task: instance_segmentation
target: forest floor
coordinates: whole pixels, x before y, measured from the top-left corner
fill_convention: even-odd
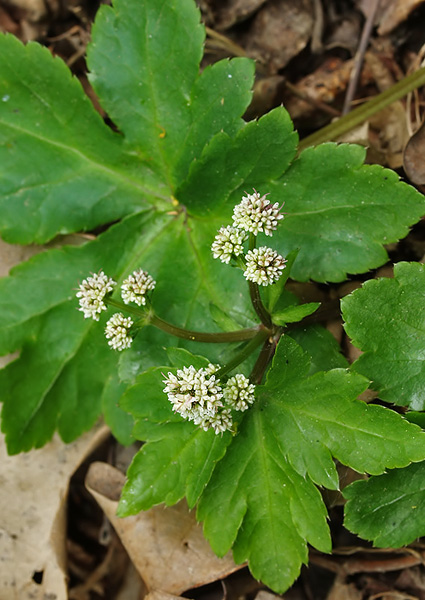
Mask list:
[[[157,589],[155,599],[183,597],[204,600],[272,600],[274,594],[253,578],[246,567],[233,565],[231,557],[219,562],[213,556],[192,516],[182,504],[169,509],[156,508],[141,516],[118,520],[114,513],[127,466],[135,449],[120,447],[102,425],[66,448],[57,438],[41,450],[22,456],[2,458],[2,477],[8,473],[16,488],[9,490],[17,506],[25,506],[30,496],[34,506],[34,526],[17,558],[14,573],[1,573],[0,600],[31,598],[49,600],[139,600],[145,596],[146,587]],[[232,56],[246,56],[256,59],[256,80],[253,99],[245,118],[256,118],[282,103],[289,112],[302,139],[389,87],[421,66],[425,53],[425,1],[419,0],[198,0],[207,31],[204,65]],[[326,496],[334,547],[332,556],[311,550],[309,563],[291,589],[282,596],[287,600],[425,599],[424,543],[397,550],[377,550],[346,531],[342,525],[342,497],[336,493]],[[101,114],[105,117],[89,84],[84,57],[99,0],[0,0],[0,30],[12,33],[25,42],[36,39],[68,64]],[[423,140],[419,134],[407,154],[406,145],[420,127],[424,111],[424,94],[414,93],[379,112],[344,139],[367,146],[367,161],[395,169],[402,178],[424,192]],[[415,226],[407,238],[387,249],[393,262],[404,260],[423,261],[425,254],[424,222]],[[341,296],[361,284],[361,276],[341,286],[299,284],[296,293],[308,301]],[[33,247],[22,249],[1,245],[1,274],[35,251]],[[339,319],[327,324],[350,360],[355,351],[346,339]],[[391,275],[391,262],[378,270],[377,275]],[[351,481],[352,473],[341,468],[342,483]],[[203,562],[196,578],[192,572],[197,560]],[[15,578],[14,590],[5,584]]]

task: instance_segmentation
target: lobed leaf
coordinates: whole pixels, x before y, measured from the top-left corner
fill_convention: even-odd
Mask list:
[[[306,563],[308,557],[306,540],[321,551],[330,552],[331,543],[326,521],[326,511],[319,492],[308,477],[299,476],[284,456],[278,439],[270,432],[268,420],[264,416],[261,409],[253,408],[246,416],[238,434],[215,470],[198,506],[197,517],[204,522],[204,534],[217,554],[222,557],[232,546],[235,560],[239,563],[248,561],[252,574],[279,593],[287,589],[298,575],[302,563]]]
[[[305,352],[310,356],[311,360],[309,371],[309,376],[319,371],[327,371],[338,368],[346,368],[349,366],[348,362],[341,352],[341,347],[331,333],[321,325],[317,324],[306,327],[293,330],[287,334],[298,343]]]
[[[138,2],[134,0],[115,0],[113,8],[104,5],[97,15],[92,34],[93,40],[88,49],[88,63],[91,71],[90,80],[108,114],[125,135],[127,142],[146,160],[154,163],[171,190],[186,176],[188,167],[212,136],[222,130],[233,135],[242,124],[241,116],[250,101],[254,67],[252,62],[245,59],[225,60],[205,69],[199,76],[199,64],[203,54],[204,30],[197,7],[192,0],[158,0],[154,2]]]
[[[105,125],[81,87],[61,59],[52,57],[48,50],[35,43],[25,46],[13,36],[1,34],[0,39],[0,86],[2,90],[0,101],[0,174],[2,182],[2,192],[0,198],[0,231],[3,238],[12,243],[44,242],[57,234],[93,228],[101,224],[118,219],[128,213],[146,207],[156,198],[166,195],[165,186],[149,165],[144,163],[124,146],[122,138]]]
[[[425,455],[425,435],[419,428],[404,421],[399,415],[381,407],[368,405],[354,399],[366,387],[367,381],[359,375],[340,369],[308,376],[310,359],[293,340],[286,336],[280,341],[265,385],[257,387],[256,402],[242,422],[237,435],[215,470],[199,502],[198,517],[204,521],[204,532],[216,553],[223,556],[232,546],[236,562],[248,561],[253,574],[279,592],[287,588],[298,574],[302,563],[306,560],[306,541],[325,552],[329,550],[329,535],[326,525],[324,505],[312,482],[332,489],[339,487],[333,457],[359,471],[382,473],[387,466],[406,465],[411,460],[421,460]]]
[[[353,365],[353,369],[371,379],[373,388],[379,392],[382,399],[396,404],[409,406],[413,410],[425,410],[425,307],[423,302],[425,285],[425,266],[417,263],[400,263],[394,266],[394,279],[383,278],[366,282],[362,287],[343,299],[342,306],[347,334],[352,338],[354,344],[365,352]]]
[[[386,262],[388,257],[383,245],[397,240],[408,233],[408,227],[419,219],[425,212],[425,198],[412,187],[400,182],[398,175],[394,172],[376,165],[362,165],[366,149],[354,145],[327,143],[304,151],[285,173],[281,180],[269,184],[271,202],[284,202],[287,215],[280,224],[273,239],[275,247],[284,255],[298,247],[300,251],[290,275],[301,282],[310,279],[317,281],[343,281],[349,273],[360,273],[379,266]]]
[[[199,159],[193,163],[187,179],[176,191],[177,198],[194,214],[216,213],[230,197],[233,204],[239,203],[245,190],[250,192],[254,186],[264,193],[268,191],[269,181],[279,177],[288,167],[295,155],[298,137],[293,130],[293,125],[287,112],[281,106],[271,111],[256,121],[252,121],[242,127],[234,138],[223,132],[218,133],[204,149]],[[203,193],[199,194],[201,188]]]
[[[372,541],[375,546],[396,548],[410,544],[416,539],[425,535],[425,463],[421,462],[402,469],[393,470],[378,477],[373,477],[368,480],[357,481],[344,489],[344,495],[347,500],[345,507],[345,526],[365,539]]]

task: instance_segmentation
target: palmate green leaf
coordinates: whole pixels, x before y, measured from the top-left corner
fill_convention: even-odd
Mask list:
[[[89,57],[93,85],[119,132],[107,128],[63,63],[35,43],[24,46],[11,36],[0,36],[0,166],[1,185],[0,216],[2,236],[13,242],[45,241],[58,233],[88,229],[121,220],[95,241],[78,248],[47,251],[20,267],[0,284],[0,352],[21,351],[20,358],[2,371],[3,428],[12,452],[43,444],[57,426],[67,441],[92,424],[106,397],[113,407],[119,386],[106,388],[104,383],[116,368],[116,354],[108,354],[100,332],[105,323],[78,322],[73,290],[88,273],[102,269],[120,282],[136,267],[147,269],[157,281],[153,304],[158,313],[176,324],[202,330],[218,330],[205,309],[211,303],[235,319],[255,320],[241,273],[211,259],[210,247],[216,230],[230,218],[231,206],[245,189],[264,184],[263,194],[271,189],[270,201],[277,201],[285,187],[280,175],[290,172],[297,139],[285,110],[279,108],[259,121],[245,125],[241,118],[249,101],[254,65],[245,59],[225,61],[198,73],[204,33],[192,0],[157,1],[117,0],[113,7],[102,6],[96,20]],[[128,382],[146,367],[146,361],[158,358],[168,341],[147,327],[135,342],[131,365],[119,367]],[[216,179],[230,175],[224,185],[215,182],[212,166],[219,165],[219,153],[227,143],[233,148],[226,166],[238,170],[217,172]],[[90,390],[87,385],[92,347],[94,356],[99,357],[98,383]],[[193,349],[219,362],[223,349],[196,344]],[[406,198],[404,213],[396,215],[400,223],[410,222],[412,210]],[[198,179],[204,165],[208,168],[208,182]],[[317,256],[329,254],[329,245],[323,244]],[[139,350],[152,343],[151,357]],[[410,202],[417,208],[417,196]]]
[[[425,307],[424,300],[425,278],[425,266],[417,263],[400,263],[394,266],[394,279],[383,278],[366,282],[364,286],[342,300],[342,304],[345,327],[354,344],[364,352],[353,365],[353,369],[371,379],[373,388],[378,391],[382,399],[396,404],[409,406],[412,410],[425,410]]]
[[[147,2],[132,0],[115,0],[113,8],[105,7],[98,13],[93,31],[93,41],[88,50],[88,62],[91,73],[91,82],[108,114],[124,133],[127,139],[145,158],[157,163],[163,178],[171,188],[183,178],[191,160],[197,156],[212,135],[222,130],[232,134],[242,125],[241,116],[250,100],[253,71],[253,64],[245,59],[225,61],[207,69],[199,77],[199,64],[203,54],[204,28],[200,23],[200,15],[193,0],[158,0]]]
[[[89,53],[92,82],[102,103],[125,135],[115,133],[103,123],[78,81],[60,59],[52,57],[48,50],[35,43],[24,46],[11,35],[0,35],[0,85],[2,92],[0,107],[0,175],[2,179],[2,193],[0,197],[1,233],[5,240],[18,243],[43,242],[60,233],[90,229],[151,205],[168,207],[176,186],[186,175],[189,165],[213,135],[220,131],[235,133],[243,124],[241,117],[250,101],[254,64],[246,59],[223,61],[199,74],[199,64],[203,49],[204,29],[200,24],[199,12],[191,0],[140,2],[136,0],[117,0],[114,8],[103,6],[97,16]]]
[[[332,457],[360,472],[381,473],[388,467],[407,465],[412,460],[422,460],[425,455],[425,434],[416,426],[408,423],[395,413],[379,406],[368,405],[355,399],[367,386],[367,381],[357,374],[338,369],[308,377],[309,358],[293,340],[286,336],[280,342],[265,385],[257,388],[257,400],[240,425],[238,433],[215,470],[199,502],[198,517],[204,521],[204,532],[216,553],[223,556],[232,546],[236,562],[248,561],[252,573],[277,591],[282,592],[293,582],[306,558],[306,541],[321,550],[329,551],[329,536],[326,526],[324,506],[314,483],[333,489],[338,488],[338,479]]]
[[[373,477],[368,480],[357,481],[344,489],[344,496],[348,501],[345,506],[345,526],[365,539],[372,541],[376,547],[390,547],[397,548],[408,544],[425,535],[425,462],[413,464],[405,468],[393,470],[378,477]]]
[[[79,82],[59,58],[53,58],[48,50],[35,43],[25,46],[11,35],[1,35],[0,40],[0,176],[2,184],[0,199],[0,231],[3,238],[14,243],[44,242],[59,233],[89,229],[103,223],[115,220],[127,213],[144,207],[156,197],[163,197],[167,193],[164,183],[154,172],[151,166],[144,163],[124,146],[122,137],[106,126],[84,92]]]
[[[0,79],[4,93],[0,107],[0,155],[3,195],[0,199],[0,212],[3,235],[13,242],[44,241],[57,233],[94,227],[145,207],[153,207],[120,224],[85,247],[46,252],[20,267],[1,283],[0,354],[21,349],[21,357],[1,373],[4,429],[11,452],[41,446],[58,426],[65,439],[70,440],[92,425],[102,406],[113,427],[125,418],[113,408],[118,400],[119,386],[108,387],[109,376],[116,368],[117,355],[109,354],[101,333],[105,322],[86,324],[76,310],[74,292],[79,280],[101,269],[120,281],[136,267],[149,268],[158,281],[155,309],[178,325],[212,329],[203,307],[213,301],[224,313],[230,304],[246,315],[247,300],[237,291],[235,272],[217,275],[219,264],[211,264],[210,244],[221,223],[210,220],[188,227],[184,212],[170,212],[173,189],[163,168],[182,174],[209,138],[218,131],[236,132],[244,124],[240,117],[250,100],[253,66],[248,60],[225,61],[197,75],[203,36],[202,28],[198,25],[198,35],[192,36],[191,23],[199,17],[193,3],[181,0],[186,7],[166,2],[163,8],[183,16],[173,22],[173,35],[184,40],[183,32],[190,33],[193,43],[185,46],[172,70],[180,85],[185,81],[191,96],[183,101],[189,121],[177,118],[179,94],[173,96],[161,75],[161,114],[178,128],[167,132],[165,145],[179,151],[146,156],[141,141],[137,145],[133,133],[141,130],[127,121],[128,113],[119,122],[128,138],[106,127],[76,80],[72,77],[63,62],[35,43],[24,46],[12,36],[1,36]],[[116,72],[123,67],[112,60],[109,71],[101,69],[97,61],[108,43],[134,44],[134,11],[146,11],[148,21],[141,57],[149,55],[170,38],[169,31],[153,18],[160,4],[127,0],[113,9],[106,7],[99,14],[91,58],[100,98],[108,103],[129,98]],[[102,358],[97,381],[92,390],[86,390],[85,376],[94,365],[88,358],[84,364],[84,349],[94,343]],[[146,80],[138,80],[135,73],[133,82],[144,91],[135,101],[150,100],[152,71]],[[78,392],[83,403],[76,419],[66,419],[76,402]],[[218,290],[217,281],[224,281],[229,289],[227,298]],[[38,378],[43,360],[50,363]],[[163,133],[163,122],[152,122]],[[207,89],[213,92],[206,104]]]
[[[376,165],[363,165],[366,149],[355,145],[327,143],[304,151],[285,173],[282,179],[269,183],[270,202],[285,202],[286,217],[280,224],[273,238],[273,246],[284,255],[299,247],[300,252],[292,268],[291,277],[303,282],[310,278],[316,281],[343,281],[348,273],[360,273],[381,265],[389,259],[383,246],[407,235],[409,225],[415,223],[425,212],[425,198],[413,188],[399,181],[398,175],[394,172]]]

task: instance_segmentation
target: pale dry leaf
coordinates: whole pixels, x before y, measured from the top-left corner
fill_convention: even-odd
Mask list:
[[[148,594],[144,599],[145,600],[177,600],[181,598],[181,596],[176,596],[162,591],[156,590]]]
[[[369,121],[366,121],[359,126],[352,129],[343,135],[338,137],[336,141],[340,143],[351,143],[361,145],[367,147],[369,144]]]
[[[145,585],[133,564],[129,561],[121,586],[114,599],[115,600],[140,600],[142,599],[147,600]]]
[[[400,168],[403,163],[403,151],[408,140],[408,132],[405,109],[402,103],[399,101],[393,103],[377,113],[369,119],[369,139],[371,148],[377,155],[378,159],[376,162],[394,169]]]
[[[125,481],[125,476],[115,468],[105,463],[96,462],[90,466],[86,479],[86,486],[103,510],[115,529],[141,577],[150,591],[158,590],[165,593],[179,595],[184,591],[220,579],[241,568],[234,563],[230,553],[221,559],[215,556],[208,543],[203,536],[201,525],[196,522],[194,511],[189,511],[185,502],[181,502],[171,507],[158,506],[134,516],[119,519],[116,514],[120,492]]]
[[[337,575],[331,589],[327,595],[326,600],[339,600],[343,598],[345,600],[360,600],[363,598],[363,594],[361,590],[358,590],[354,583],[347,583],[344,575]]]
[[[15,244],[9,244],[5,242],[0,238],[0,277],[6,276],[9,272],[11,268],[21,262],[25,261],[33,255],[40,251],[43,247],[34,245],[26,246],[22,246]]]
[[[44,600],[48,598],[63,600],[67,599],[67,578],[65,560],[66,526],[66,502],[69,479],[80,464],[109,434],[109,429],[102,424],[70,444],[64,444],[56,435],[50,443],[41,449],[14,456],[8,456],[3,437],[0,442],[0,600]],[[33,578],[36,572],[42,583],[36,583]]]
[[[277,600],[281,598],[281,597],[268,591],[264,590],[260,590],[255,596],[255,600]]]
[[[425,0],[396,0],[390,4],[382,16],[378,30],[378,34],[381,36],[388,34],[400,24],[404,22],[414,10],[424,3]]]
[[[84,243],[89,239],[94,239],[88,234],[70,234],[57,237],[47,244],[43,245],[39,245],[33,244],[25,246],[7,243],[0,238],[0,277],[6,276],[13,267],[18,264],[29,259],[34,255],[48,249],[59,248],[65,245],[80,245]]]

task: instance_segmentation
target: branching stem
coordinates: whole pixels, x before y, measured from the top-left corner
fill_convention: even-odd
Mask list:
[[[262,379],[269,363],[274,353],[278,340],[280,336],[276,337],[273,338],[269,337],[264,343],[259,355],[250,375],[250,379],[253,383],[257,385],[261,384]]]
[[[272,332],[268,329],[262,328],[257,332],[256,336],[249,341],[243,349],[243,350],[236,355],[225,365],[217,371],[214,374],[216,378],[219,378],[233,370],[237,366],[246,360],[255,349],[263,343],[264,343],[267,338],[269,338]]]
[[[129,306],[118,300],[110,297],[104,299],[108,304],[138,317],[139,321],[138,325],[152,325],[173,336],[192,341],[211,343],[225,343],[249,340],[253,339],[260,332],[265,330],[261,325],[251,328],[247,328],[229,332],[204,332],[194,331],[178,327],[166,321],[154,314],[151,308],[143,309]]]

